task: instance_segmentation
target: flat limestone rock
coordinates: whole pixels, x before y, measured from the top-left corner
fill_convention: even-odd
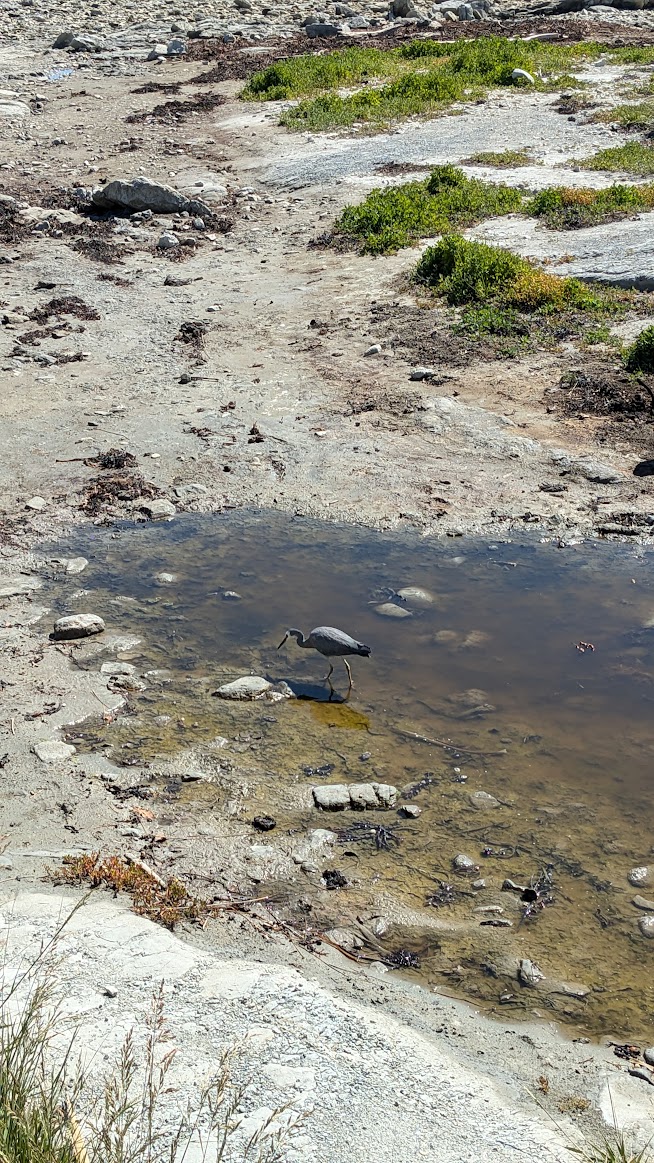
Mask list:
[[[59,618],[54,624],[54,629],[51,637],[55,640],[68,640],[82,638],[100,633],[105,630],[105,623],[99,616],[91,614],[77,614]]]
[[[223,685],[215,692],[216,696],[224,699],[246,701],[263,697],[271,688],[271,683],[261,677],[255,676],[244,676],[232,682]]]
[[[396,805],[397,790],[394,786],[380,783],[374,782],[348,785],[341,784],[317,786],[312,789],[313,798],[317,807],[329,811],[350,809],[357,810],[392,808]]]
[[[47,763],[59,762],[68,758],[76,752],[76,747],[59,740],[42,741],[34,745],[33,751],[42,762]]]
[[[42,583],[37,579],[24,579],[20,578],[3,583],[0,583],[0,598],[8,598],[18,596],[24,596],[28,595],[40,587]]]

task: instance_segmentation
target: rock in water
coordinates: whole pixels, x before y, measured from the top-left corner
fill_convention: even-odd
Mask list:
[[[82,638],[103,632],[106,628],[103,619],[96,615],[90,614],[77,614],[60,618],[55,622],[51,638],[55,640],[69,640]]]
[[[464,854],[458,854],[453,861],[453,866],[456,871],[466,875],[470,875],[479,871],[479,866],[468,856]]]
[[[401,599],[410,603],[410,604],[420,608],[427,608],[434,603],[434,597],[429,591],[416,586],[407,586],[398,591],[398,595]]]
[[[260,698],[270,689],[272,684],[263,678],[256,676],[244,676],[232,682],[223,685],[215,692],[216,696],[224,699],[246,701]]]
[[[527,986],[533,987],[543,980],[544,976],[543,972],[530,960],[525,958],[520,961],[518,976],[521,983]]]
[[[375,612],[381,616],[393,618],[403,618],[412,617],[412,612],[391,602],[387,602],[375,607]]]
[[[640,919],[639,926],[641,932],[643,936],[650,939],[654,939],[654,915],[649,915]]]
[[[631,869],[627,878],[630,884],[635,887],[640,887],[648,884],[649,878],[649,869],[645,866],[640,866]]]

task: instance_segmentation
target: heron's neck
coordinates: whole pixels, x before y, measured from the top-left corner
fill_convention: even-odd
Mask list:
[[[289,629],[289,635],[294,636],[299,647],[306,647],[307,643],[302,632],[297,629]]]

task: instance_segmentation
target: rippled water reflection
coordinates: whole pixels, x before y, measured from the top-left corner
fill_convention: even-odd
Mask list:
[[[334,819],[294,809],[293,789],[308,783],[380,779],[403,789],[423,779],[424,785],[409,802],[422,808],[419,818],[401,821],[395,813],[369,813],[365,820],[400,827],[389,851],[359,837],[340,845],[339,865],[356,884],[338,897],[344,923],[374,888],[419,911],[417,923],[396,930],[405,945],[421,954],[421,978],[510,1010],[557,1014],[590,1032],[652,1033],[654,942],[641,935],[634,895],[654,899],[654,833],[652,805],[654,674],[654,589],[651,553],[629,546],[486,545],[457,539],[440,543],[265,514],[177,518],[173,523],[88,532],[64,549],[91,559],[83,578],[67,580],[61,613],[88,607],[104,616],[111,631],[138,633],[143,643],[128,654],[140,672],[162,669],[132,701],[136,714],[85,732],[87,747],[104,748],[116,763],[135,763],[224,736],[268,777],[253,781],[253,806],[273,810],[281,827],[344,826],[362,818],[345,813]],[[316,624],[336,625],[372,646],[372,658],[351,660],[356,684],[350,703],[327,702],[324,659],[291,643],[276,651],[288,624],[308,631]],[[250,672],[290,682],[302,698],[280,704],[226,704],[210,697],[217,683]],[[505,877],[526,885],[546,867],[552,867],[554,904],[524,922],[517,894],[500,891]],[[407,584],[426,588],[434,603],[402,619],[383,618],[374,609]],[[548,989],[520,988],[515,979],[516,957],[528,957],[546,972]],[[461,852],[478,862],[486,889],[453,874],[452,859]],[[626,875],[635,864],[651,866],[650,885],[632,889]],[[441,881],[454,885],[454,903],[428,906]],[[480,924],[499,915],[513,922],[511,929]],[[474,914],[474,907],[499,904],[504,914]],[[346,691],[346,673],[337,663],[337,688]],[[303,769],[327,766],[328,773],[310,778]],[[459,749],[417,741],[412,732]],[[565,989],[579,984],[589,991],[581,998]],[[93,596],[74,598],[81,580]],[[237,591],[241,600],[224,600],[224,591]],[[192,793],[210,798],[211,786]]]

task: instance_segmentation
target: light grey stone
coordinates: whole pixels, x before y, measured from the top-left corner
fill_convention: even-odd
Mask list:
[[[143,511],[153,520],[166,518],[170,519],[174,517],[177,511],[174,505],[163,497],[149,501],[143,502],[138,507]]]
[[[92,614],[76,614],[62,617],[56,620],[52,637],[57,640],[66,640],[82,638],[100,633],[105,630],[105,622],[99,616]]]
[[[398,596],[413,605],[420,608],[427,608],[434,603],[434,596],[430,591],[416,586],[406,586],[398,591]]]
[[[41,587],[42,583],[37,579],[16,579],[0,584],[0,599],[29,595],[37,589]]]
[[[480,870],[478,866],[472,858],[464,854],[458,854],[453,860],[453,866],[456,871],[466,874],[471,874]]]
[[[47,503],[43,497],[35,496],[26,501],[26,507],[35,511],[40,511],[44,509]]]
[[[650,939],[654,939],[654,915],[649,915],[640,919],[639,926],[641,932],[643,936]]]
[[[390,602],[375,606],[375,612],[381,616],[399,619],[411,617],[413,613],[405,608]]]
[[[0,99],[0,118],[5,118],[10,119],[27,117],[30,113],[30,108],[28,104],[18,100]]]
[[[470,793],[469,798],[472,807],[481,810],[495,809],[501,806],[499,801],[492,795],[482,790],[478,790]]]
[[[319,786],[312,789],[315,805],[323,810],[342,810],[350,806],[350,794],[348,786],[340,783],[333,785]]]
[[[173,56],[182,54],[186,52],[186,42],[178,38],[174,38],[166,45],[166,54],[169,56]]]
[[[112,677],[123,676],[130,676],[135,673],[136,667],[130,663],[118,661],[114,662],[108,661],[101,664],[100,674]]]
[[[534,964],[529,958],[523,958],[520,962],[518,974],[520,982],[527,986],[533,987],[543,980],[545,976],[538,966]]]
[[[632,903],[635,907],[646,911],[654,913],[654,902],[647,899],[639,895],[638,895],[633,898]]]
[[[65,566],[67,574],[75,575],[84,571],[88,565],[88,560],[83,557],[78,557],[65,560],[67,561]]]
[[[190,199],[167,185],[142,176],[129,180],[118,179],[111,181],[104,186],[94,189],[92,196],[93,203],[102,209],[109,210],[116,208],[134,213],[150,210],[155,214],[164,214],[181,213],[185,211],[192,212],[197,208],[197,212],[211,214],[207,206],[195,199]]]
[[[224,699],[245,701],[260,698],[271,689],[272,684],[260,676],[244,676],[218,688],[215,694],[219,697]]]
[[[146,61],[153,61],[158,59],[158,58],[166,56],[167,50],[167,46],[162,43],[157,43],[147,56]]]
[[[165,231],[159,238],[157,242],[157,247],[160,249],[173,249],[179,245],[179,239],[177,235],[169,231]]]
[[[627,878],[630,884],[635,887],[647,886],[650,878],[650,871],[648,867],[644,866],[639,866],[631,869],[628,874]]]
[[[34,753],[43,763],[52,763],[62,761],[75,754],[76,749],[72,744],[67,744],[60,740],[51,740],[36,743],[33,748]]]

